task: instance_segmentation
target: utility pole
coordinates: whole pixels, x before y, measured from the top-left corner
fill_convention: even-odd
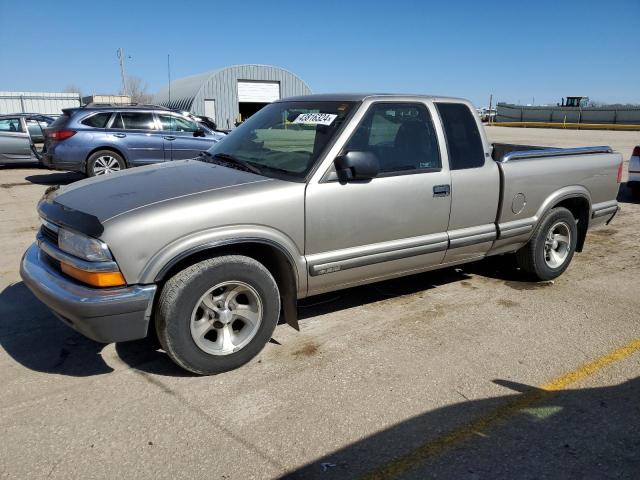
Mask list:
[[[117,52],[117,56],[119,60],[120,71],[121,77],[122,87],[122,91],[124,95],[128,95],[127,90],[125,72],[125,54],[123,48],[118,48]]]

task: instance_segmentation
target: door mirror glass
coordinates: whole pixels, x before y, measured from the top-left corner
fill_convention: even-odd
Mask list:
[[[367,151],[351,151],[337,157],[334,161],[337,175],[341,183],[345,183],[350,181],[367,180],[375,178],[379,172],[379,162],[377,157],[373,152]]]
[[[196,137],[205,137],[206,135],[205,130],[202,128],[198,128],[193,132],[193,136]]]

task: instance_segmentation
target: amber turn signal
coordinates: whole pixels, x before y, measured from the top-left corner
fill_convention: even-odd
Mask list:
[[[122,286],[126,284],[123,276],[121,272],[90,272],[82,270],[62,262],[60,264],[62,271],[71,277],[76,279],[86,284],[97,287],[105,287]]]

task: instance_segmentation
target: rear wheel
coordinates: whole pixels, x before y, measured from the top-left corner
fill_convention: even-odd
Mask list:
[[[122,157],[118,154],[112,151],[106,150],[98,151],[91,155],[87,161],[87,176],[94,176],[110,174],[125,169],[126,165]]]
[[[570,263],[576,248],[577,238],[577,232],[576,221],[571,212],[565,208],[559,207],[549,211],[540,222],[528,244],[521,248],[516,254],[519,267],[537,280],[550,280],[559,276],[565,271]]]
[[[280,298],[277,284],[268,270],[256,260],[244,256],[228,255],[205,260],[181,271],[167,281],[160,295],[156,317],[156,328],[161,345],[173,361],[185,369],[197,374],[208,375],[235,369],[255,357],[270,339],[278,320],[280,312]]]

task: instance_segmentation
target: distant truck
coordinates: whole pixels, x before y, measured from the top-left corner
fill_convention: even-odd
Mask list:
[[[498,254],[514,254],[527,279],[550,280],[565,272],[575,252],[582,251],[588,229],[611,221],[619,208],[616,199],[622,172],[622,156],[605,147],[559,149],[521,145],[489,144],[473,106],[463,99],[406,95],[338,95],[292,97],[266,106],[197,159],[167,162],[86,180],[48,191],[37,207],[43,222],[35,243],[27,250],[20,265],[25,284],[68,325],[101,343],[144,338],[153,325],[165,352],[181,367],[199,374],[212,374],[239,367],[259,353],[270,338],[280,317],[297,329],[297,300],[308,296],[473,261]]]
[[[569,107],[573,107],[586,108],[589,103],[589,97],[583,96],[571,96],[567,97],[562,99],[562,103],[557,106]]]

